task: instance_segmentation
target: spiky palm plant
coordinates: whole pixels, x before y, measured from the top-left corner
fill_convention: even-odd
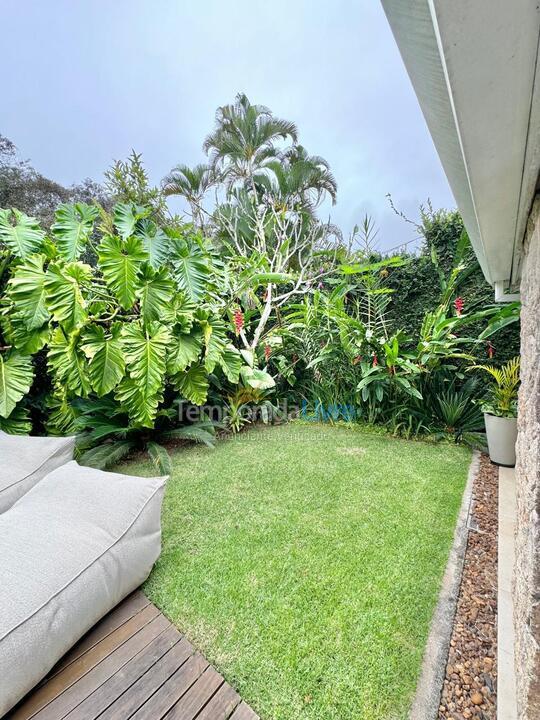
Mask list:
[[[214,447],[216,423],[204,418],[199,422],[178,427],[176,420],[179,411],[174,405],[160,410],[153,428],[141,428],[131,424],[125,410],[111,398],[80,400],[76,403],[79,414],[76,423],[79,433],[77,439],[77,451],[78,459],[81,464],[101,469],[110,467],[135,452],[147,452],[158,473],[170,475],[172,467],[170,455],[163,443],[182,440],[205,444],[209,447]]]
[[[516,413],[516,406],[520,379],[519,377],[520,359],[517,355],[500,368],[492,365],[475,365],[470,369],[477,369],[485,371],[493,378],[493,382],[490,387],[486,398],[482,405],[484,412],[503,417],[515,417]]]

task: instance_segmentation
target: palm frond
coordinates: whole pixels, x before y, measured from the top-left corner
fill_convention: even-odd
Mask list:
[[[115,442],[102,444],[83,453],[78,460],[80,464],[103,470],[116,464],[121,460],[128,456],[130,452],[134,449],[134,442],[127,440],[121,440]]]
[[[162,475],[170,475],[172,472],[172,464],[170,456],[167,450],[161,445],[153,441],[149,441],[147,444],[147,451],[152,461],[158,472]]]
[[[165,441],[170,440],[186,440],[204,444],[208,447],[214,448],[215,444],[215,438],[213,434],[203,427],[196,424],[167,431],[161,433],[160,438]]]

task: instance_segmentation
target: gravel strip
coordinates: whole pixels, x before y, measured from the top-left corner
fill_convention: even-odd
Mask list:
[[[498,468],[491,464],[487,456],[483,454],[473,490],[473,506],[470,519],[470,528],[462,580],[450,646],[449,657],[438,716],[439,720],[496,720],[496,684],[497,670],[496,663],[497,607],[497,538],[498,516]]]

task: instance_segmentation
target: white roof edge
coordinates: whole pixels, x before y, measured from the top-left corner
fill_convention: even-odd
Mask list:
[[[518,287],[521,270],[523,240],[527,229],[527,223],[538,188],[540,180],[540,119],[540,59],[539,55],[540,49],[540,33],[538,39],[534,84],[531,96],[528,137],[524,161],[524,170],[520,194],[520,201],[514,242],[511,275],[509,279],[511,287]]]
[[[412,0],[406,3],[393,0],[381,0],[385,12],[399,48],[406,69],[416,94],[438,154],[447,175],[448,181],[460,210],[472,244],[487,281],[492,282],[473,198],[448,77],[442,58],[435,10],[432,3],[427,0]],[[434,94],[437,100],[437,108],[433,102]]]
[[[466,0],[454,0],[449,4],[433,0],[380,0],[383,6],[439,156],[485,277],[492,284],[499,281],[514,286],[519,279],[522,244],[540,170],[540,81],[537,73],[540,14],[538,6],[531,0],[517,0],[512,7],[480,0],[477,6],[467,6]],[[478,128],[485,126],[493,147],[478,138]],[[473,32],[480,41],[460,45],[460,34],[469,41]],[[514,15],[515,25],[505,36],[510,11]],[[527,29],[521,44],[514,41],[523,28]],[[476,95],[471,105],[465,101],[472,88]],[[513,172],[502,181],[509,161]],[[520,115],[512,116],[508,107],[517,107]],[[500,49],[506,37],[512,46]],[[511,145],[506,153],[497,150],[506,144]],[[501,78],[501,68],[508,71],[508,75]],[[515,47],[522,49],[521,54],[512,52]],[[522,82],[512,95],[518,79]],[[459,96],[459,105],[455,100],[456,89]],[[492,175],[481,170],[494,170]],[[485,97],[486,109],[481,108]],[[499,221],[503,217],[505,228]]]

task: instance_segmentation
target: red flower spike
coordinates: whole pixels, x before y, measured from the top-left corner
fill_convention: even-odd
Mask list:
[[[244,327],[244,317],[243,313],[239,307],[233,313],[234,324],[236,335],[240,334]]]
[[[374,367],[378,366],[379,363],[378,358],[376,354],[373,355],[373,359],[372,366]]]
[[[454,306],[456,311],[456,315],[459,317],[461,316],[464,308],[464,302],[462,297],[457,297],[454,302]]]
[[[488,340],[487,347],[487,352],[488,356],[490,359],[493,358],[493,357],[495,353],[495,349],[491,342],[489,341]]]
[[[271,354],[271,347],[267,344],[265,344],[264,349],[264,353],[266,362],[268,362]]]

